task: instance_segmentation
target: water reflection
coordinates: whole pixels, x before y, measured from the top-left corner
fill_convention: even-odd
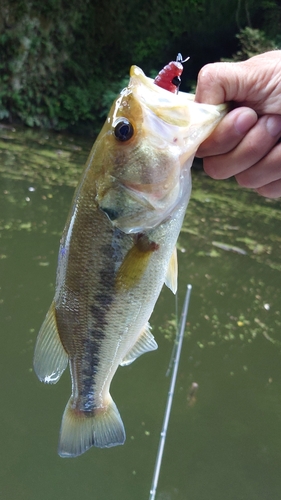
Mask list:
[[[279,498],[281,485],[280,428],[281,402],[280,315],[281,261],[280,202],[266,200],[229,182],[214,182],[199,173],[195,176],[193,194],[179,241],[179,303],[181,307],[188,281],[193,285],[186,333],[156,499],[197,500],[259,500]],[[8,130],[0,142],[1,159],[0,202],[0,325],[2,343],[0,368],[2,402],[0,408],[1,427],[0,496],[6,500],[92,499],[140,500],[148,498],[169,382],[165,376],[169,363],[174,333],[174,298],[169,290],[164,288],[151,320],[159,349],[142,357],[130,366],[118,369],[111,389],[126,425],[127,439],[125,446],[106,450],[93,449],[75,460],[63,460],[56,455],[58,433],[66,394],[71,388],[67,374],[56,387],[40,385],[32,371],[32,357],[36,335],[53,295],[58,245],[77,179],[92,142],[65,136],[43,136],[33,131],[24,132]],[[195,381],[199,387],[194,405],[189,404],[190,388]],[[213,242],[241,248],[246,254],[216,246]]]

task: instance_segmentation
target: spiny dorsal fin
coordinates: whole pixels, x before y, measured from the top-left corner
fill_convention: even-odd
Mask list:
[[[167,285],[175,295],[177,291],[178,273],[177,250],[176,247],[175,247],[171,257],[170,260],[165,280],[166,287]]]
[[[141,333],[136,342],[123,359],[120,365],[122,366],[126,366],[133,362],[135,359],[146,352],[152,351],[158,348],[158,346],[153,336],[150,331],[150,326],[148,322],[141,332]]]
[[[53,301],[39,332],[35,348],[34,361],[34,370],[40,381],[53,384],[57,382],[67,366],[68,360],[68,356],[62,345],[58,332],[56,323],[55,308],[54,302]]]

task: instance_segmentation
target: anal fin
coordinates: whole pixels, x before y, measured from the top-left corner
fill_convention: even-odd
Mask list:
[[[136,342],[123,359],[120,365],[122,366],[126,366],[133,362],[138,357],[146,352],[157,350],[158,346],[153,336],[150,331],[150,326],[148,322],[141,332],[141,333]]]
[[[34,369],[36,374],[40,381],[53,384],[57,382],[67,366],[68,360],[68,356],[62,345],[57,328],[55,312],[55,305],[53,301],[38,334],[34,356]]]

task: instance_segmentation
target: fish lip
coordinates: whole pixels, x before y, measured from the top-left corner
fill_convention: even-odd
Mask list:
[[[227,112],[227,105],[224,104],[218,105],[195,103],[194,101],[195,95],[193,94],[182,92],[175,94],[164,89],[155,84],[153,79],[147,77],[141,69],[136,66],[132,66],[130,72],[130,81],[128,87],[142,106],[143,110],[149,109],[159,118],[169,125],[174,125],[178,127],[189,127],[191,122],[191,114],[192,116],[192,123],[202,124],[202,118],[204,117],[206,122],[211,121],[213,122],[216,117],[218,119]]]
[[[166,175],[164,180],[153,174],[146,178],[145,164],[138,167],[140,171],[138,181],[144,179],[143,184],[134,183],[130,182],[132,176],[120,169],[116,178],[109,179],[110,182],[102,182],[101,190],[97,191],[96,200],[100,209],[103,210],[113,225],[126,233],[133,233],[153,228],[162,223],[175,209],[191,186],[190,169],[195,152],[201,142],[208,136],[222,116],[221,108],[218,106],[195,103],[193,95],[184,93],[174,94],[156,85],[152,79],[145,76],[144,72],[136,66],[132,66],[130,74],[131,78],[128,85],[121,93],[114,105],[110,126],[124,113],[128,110],[132,115],[129,120],[137,115],[137,123],[134,124],[136,132],[130,143],[133,152],[135,147],[138,155],[146,155],[150,148],[158,153],[153,156],[149,155],[149,163],[155,169],[159,167]],[[135,140],[142,140],[142,147],[137,150]],[[163,183],[166,178],[168,187],[167,196]],[[123,210],[123,193],[128,202]],[[123,157],[121,153],[120,165],[122,166]],[[154,185],[154,177],[159,185]]]

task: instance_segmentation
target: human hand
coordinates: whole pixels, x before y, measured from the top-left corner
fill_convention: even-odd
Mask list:
[[[214,63],[203,67],[199,74],[195,101],[216,104],[232,101],[237,107],[227,114],[209,138],[199,148],[196,156],[204,158],[204,168],[207,174],[216,179],[225,179],[234,175],[241,186],[252,188],[264,196],[276,198],[281,196],[281,143],[277,143],[281,136],[281,51],[272,51],[254,57],[240,63]]]

